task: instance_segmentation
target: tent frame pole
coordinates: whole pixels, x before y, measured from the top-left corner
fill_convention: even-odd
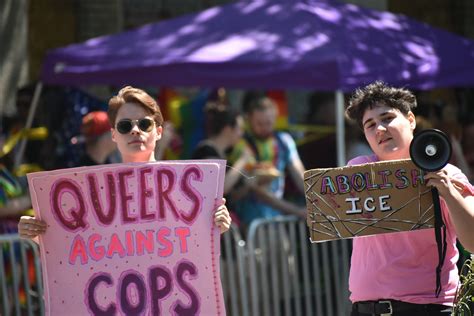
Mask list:
[[[35,114],[36,112],[43,86],[43,84],[40,80],[36,85],[32,101],[30,107],[26,123],[23,129],[27,130],[31,128]],[[14,161],[14,168],[15,170],[21,165],[23,158],[27,142],[27,138],[23,137],[20,142],[19,149],[16,154]]]
[[[336,134],[337,156],[337,166],[340,167],[345,166],[346,162],[345,134],[344,115],[344,96],[342,90],[338,90],[335,92],[336,106]]]

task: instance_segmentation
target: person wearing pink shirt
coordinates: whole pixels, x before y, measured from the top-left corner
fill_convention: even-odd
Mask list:
[[[161,139],[163,130],[163,117],[159,106],[155,100],[143,90],[129,86],[121,89],[116,96],[112,97],[109,102],[108,113],[108,118],[110,123],[112,140],[116,143],[123,162],[155,162],[155,149],[157,141]],[[46,223],[34,217],[26,216],[22,216],[18,224],[18,229],[20,237],[30,239],[34,239],[39,235],[45,233],[47,227]],[[228,230],[231,224],[231,218],[228,210],[225,204],[225,199],[216,200],[214,216],[214,223],[219,228],[222,233]]]
[[[353,240],[353,249],[349,281],[350,298],[353,304],[351,316],[380,315],[450,315],[459,278],[456,264],[459,255],[456,245],[457,238],[468,251],[474,252],[474,189],[460,169],[448,163],[442,170],[425,174],[427,185],[437,188],[440,196],[442,217],[446,226],[446,234],[447,248],[441,271],[437,271],[438,261],[438,246],[433,229],[358,237]],[[412,111],[416,106],[416,98],[411,92],[405,89],[391,87],[381,82],[376,82],[354,92],[345,115],[361,127],[374,154],[370,156],[359,156],[349,161],[348,166],[372,162],[410,158],[409,149],[416,123],[415,116]]]

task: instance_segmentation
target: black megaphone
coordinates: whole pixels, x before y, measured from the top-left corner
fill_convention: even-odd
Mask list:
[[[415,134],[415,135],[410,145],[410,156],[415,165],[424,170],[430,172],[442,169],[450,160],[452,152],[452,147],[447,135],[441,131],[436,129],[427,129]]]
[[[452,147],[447,135],[441,131],[436,129],[426,129],[414,135],[414,137],[410,145],[410,157],[414,164],[422,170],[430,172],[440,170],[449,162],[452,152]],[[438,297],[441,291],[441,270],[443,265],[447,247],[446,240],[446,227],[442,217],[438,190],[434,186],[431,189],[432,194],[435,220],[435,235],[438,248],[438,253],[439,261],[436,270],[436,297]]]

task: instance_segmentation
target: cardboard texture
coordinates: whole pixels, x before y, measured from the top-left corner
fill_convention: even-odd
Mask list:
[[[219,268],[220,243],[220,233],[214,224],[215,199],[222,197],[226,162],[222,160],[186,161],[103,165],[29,174],[28,178],[33,205],[37,216],[48,223],[47,233],[40,237],[40,247],[45,294],[46,315],[161,315],[182,314],[225,315]]]
[[[424,172],[414,165],[411,160],[407,159],[336,168],[316,169],[306,171],[304,176],[307,210],[307,224],[309,228],[311,242],[318,242],[385,233],[390,233],[434,227],[434,214],[431,190],[425,183],[422,176]]]

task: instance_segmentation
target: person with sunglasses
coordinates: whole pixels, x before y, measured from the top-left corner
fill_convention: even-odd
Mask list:
[[[119,91],[117,95],[112,97],[109,102],[108,113],[108,117],[111,127],[112,140],[116,143],[124,163],[133,162],[156,162],[155,155],[156,142],[161,139],[162,133],[163,117],[157,102],[149,95],[145,91],[130,86],[126,86]],[[20,237],[32,239],[45,232],[47,226],[45,222],[34,217],[24,216],[19,221],[18,228]],[[225,203],[225,199],[216,202],[214,221],[222,233],[229,229],[231,222],[231,218]]]

